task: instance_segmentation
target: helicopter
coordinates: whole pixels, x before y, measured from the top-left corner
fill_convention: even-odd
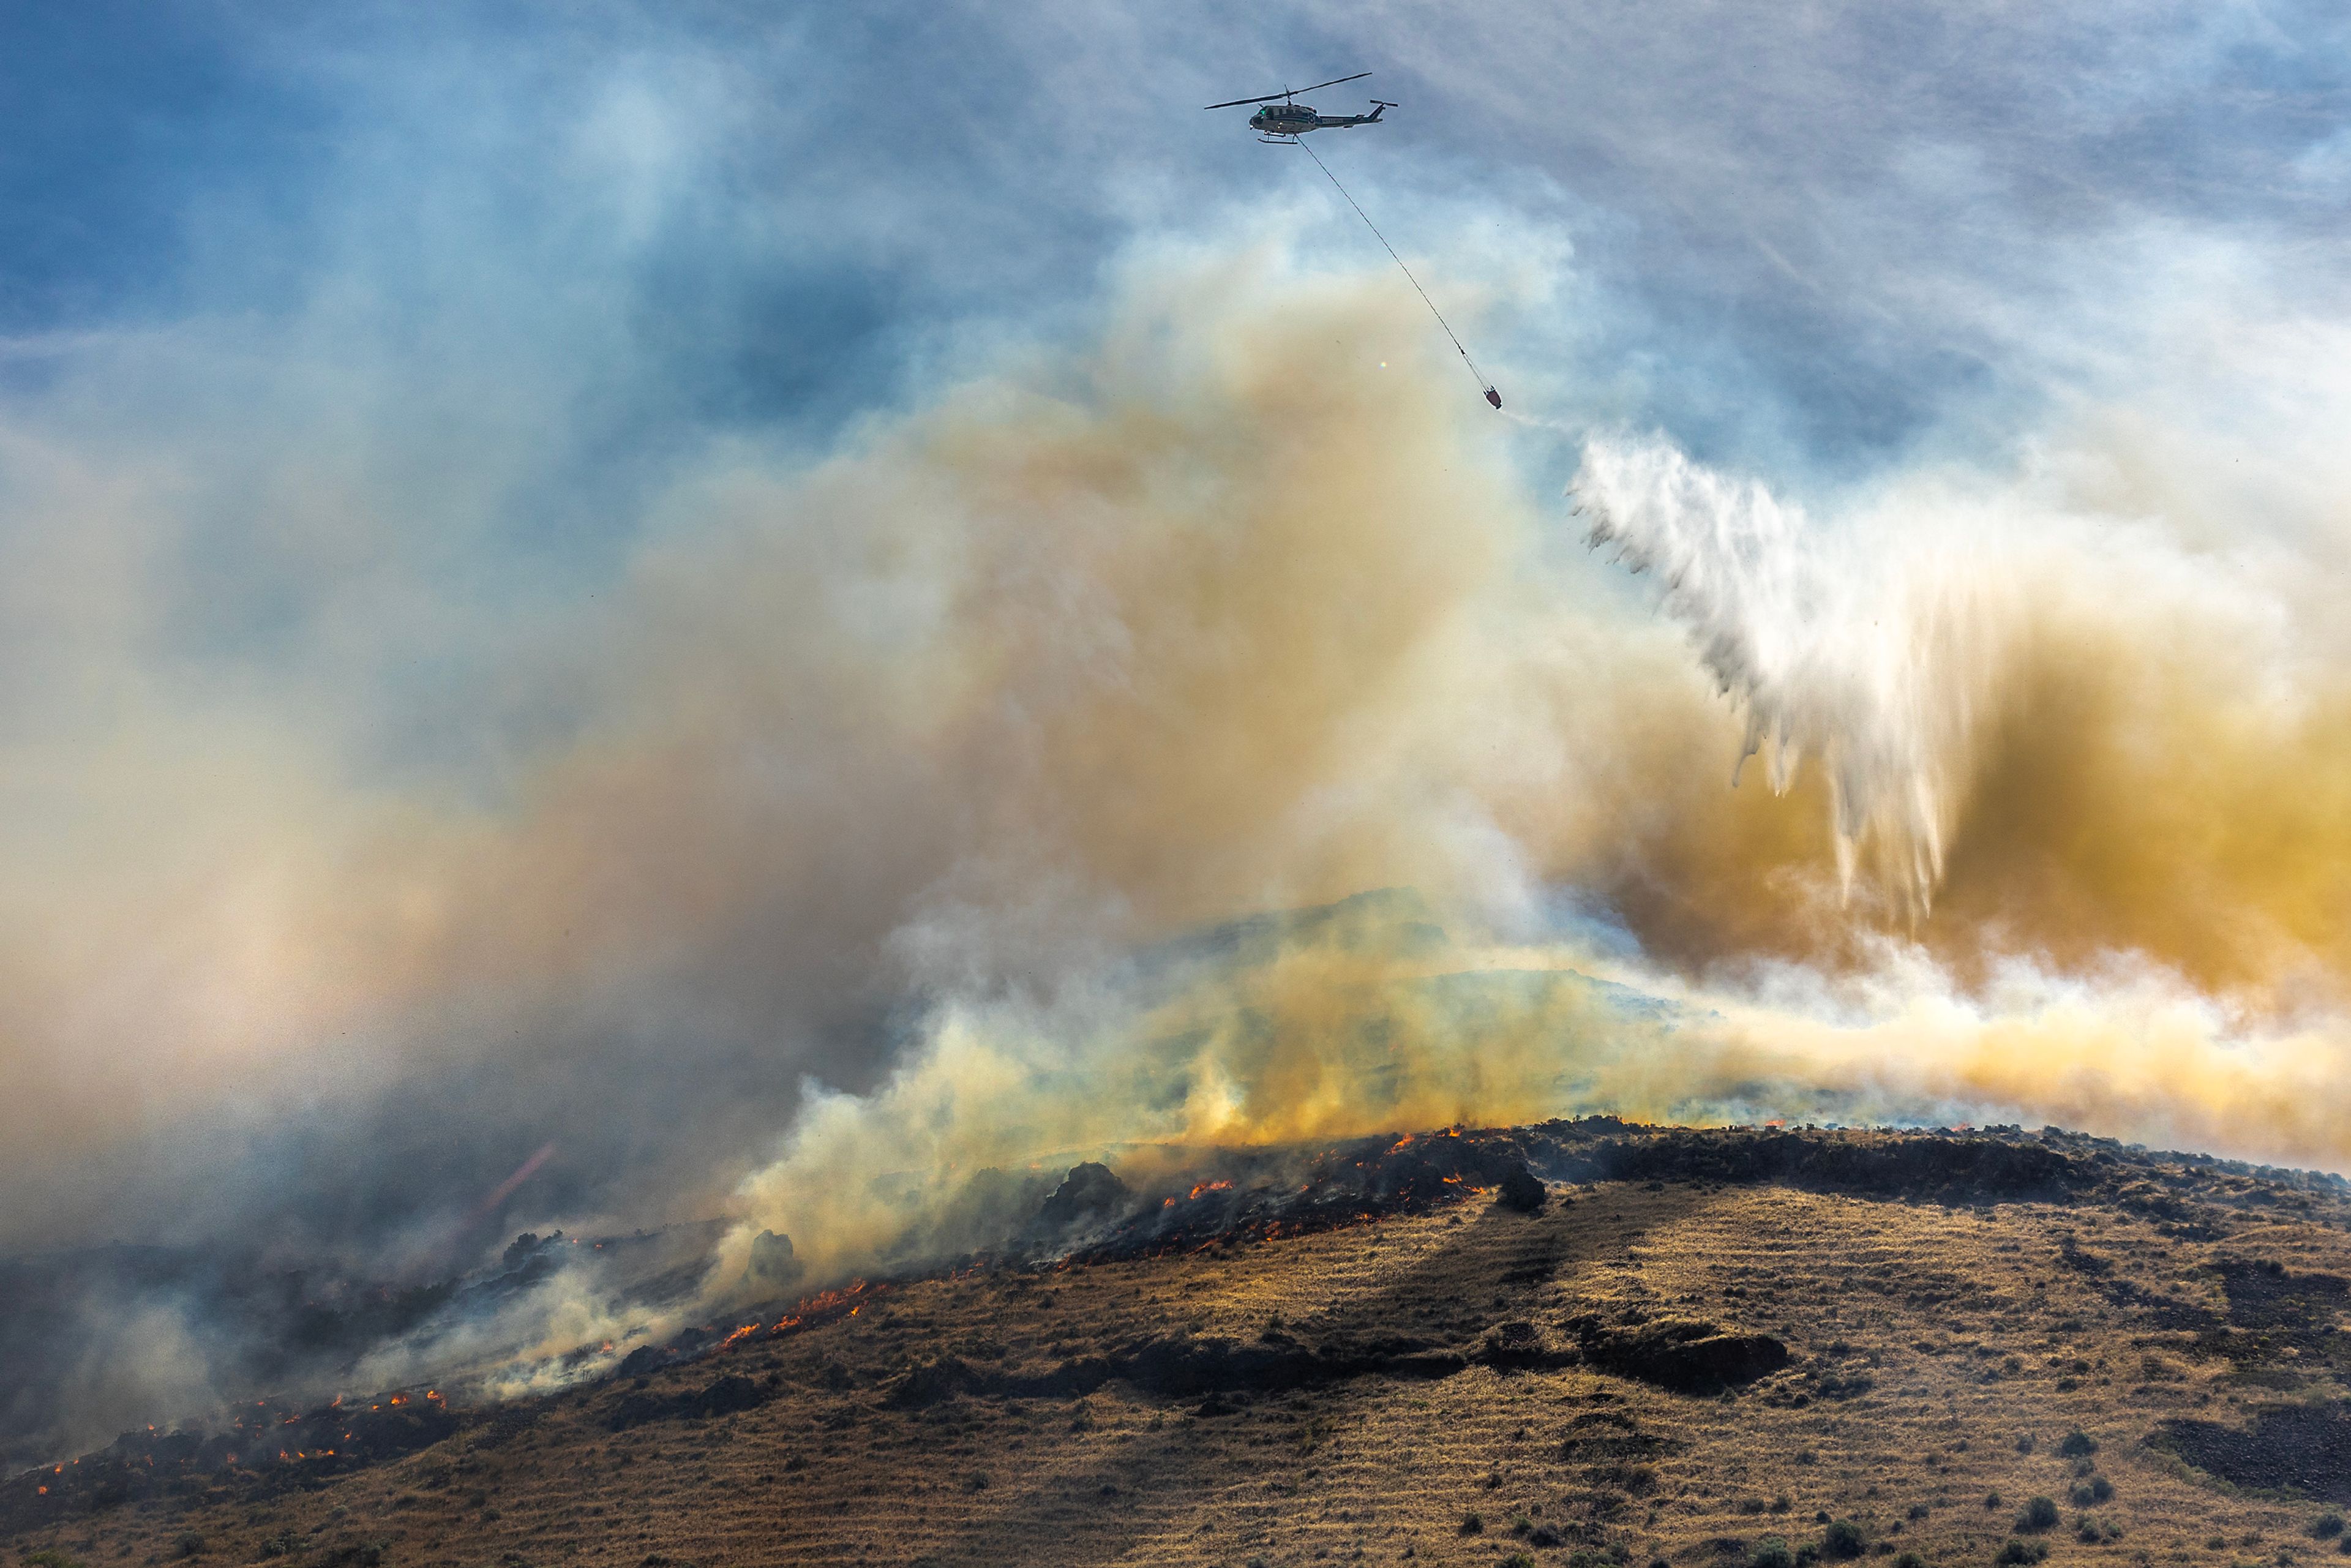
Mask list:
[[[1287,89],[1278,94],[1206,106],[1209,110],[1259,104],[1275,106],[1259,110],[1248,121],[1264,142],[1296,141],[1299,136],[1316,130],[1344,128],[1380,122],[1385,108],[1398,106],[1390,101],[1373,99],[1374,109],[1369,115],[1322,116],[1310,106],[1295,103],[1296,94],[1366,78],[1373,73],[1366,72],[1297,89]]]
[[[1487,381],[1431,298],[1364,210],[1311,146],[1300,140],[1305,133],[1319,130],[1346,128],[1380,122],[1386,108],[1399,106],[1391,100],[1372,99],[1373,110],[1369,115],[1321,116],[1311,106],[1296,103],[1297,94],[1365,78],[1373,73],[1364,72],[1301,89],[1287,89],[1278,94],[1204,106],[1208,110],[1265,104],[1249,120],[1263,142],[1289,144],[1304,150],[1390,255],[1451,341],[1478,384],[1486,402],[1498,412],[1504,408],[1498,388]]]

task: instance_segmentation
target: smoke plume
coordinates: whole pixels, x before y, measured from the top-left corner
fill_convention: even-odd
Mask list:
[[[2340,462],[2312,434],[2346,408],[2315,351],[2238,370],[2315,389],[2309,406],[2248,436],[2173,388],[2082,396],[2028,451],[1889,465],[1870,480],[1757,473],[1597,417],[1509,425],[1464,392],[1392,277],[1307,259],[1265,219],[1200,247],[1137,242],[1075,322],[946,354],[954,373],[817,439],[724,432],[615,482],[631,523],[556,588],[495,594],[407,524],[492,513],[550,466],[578,387],[549,370],[477,428],[475,389],[392,355],[366,397],[334,380],[349,326],[326,307],[260,346],[223,322],[103,350],[6,424],[1,856],[0,1034],[22,1092],[5,1142],[13,1243],[234,1239],[257,1274],[327,1256],[343,1278],[414,1284],[486,1270],[522,1225],[607,1232],[720,1216],[722,1227],[646,1243],[640,1275],[551,1255],[386,1338],[336,1376],[468,1374],[495,1390],[582,1375],[682,1322],[777,1289],[782,1244],[805,1284],[945,1261],[1008,1230],[1072,1162],[1177,1165],[1193,1150],[1602,1110],[1656,1120],[2058,1121],[2095,1132],[2330,1166],[2351,1157],[2325,1092],[2350,1066],[2351,652],[2316,581],[2340,565]],[[175,1287],[95,1305],[171,1354],[70,1388],[80,1436],[139,1404],[231,1393],[254,1362]],[[117,444],[70,416],[152,384],[180,423]],[[1498,311],[1547,308],[1542,284],[1463,264],[1456,287]],[[238,463],[213,468],[212,384],[237,387]],[[2271,443],[2286,455],[2244,484],[2220,476]],[[378,395],[400,439],[347,429]],[[1573,463],[1569,497],[1530,477]]]

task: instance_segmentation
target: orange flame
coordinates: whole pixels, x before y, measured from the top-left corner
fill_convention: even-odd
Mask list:
[[[781,1316],[768,1332],[769,1338],[781,1336],[802,1327],[811,1327],[846,1316],[853,1316],[862,1306],[861,1295],[882,1293],[889,1289],[887,1284],[871,1285],[861,1277],[843,1286],[825,1291],[802,1300],[791,1312]]]

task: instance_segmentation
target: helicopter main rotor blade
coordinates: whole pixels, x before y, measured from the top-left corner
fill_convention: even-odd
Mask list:
[[[1300,93],[1316,90],[1322,87],[1337,85],[1368,77],[1374,73],[1364,72],[1301,89],[1287,89],[1283,92],[1262,97],[1234,100],[1203,107],[1209,110],[1275,101],[1290,98]]]
[[[1364,78],[1374,74],[1368,71],[1352,76],[1317,84],[1308,88],[1293,89],[1297,92],[1306,92],[1317,90],[1321,88]]]

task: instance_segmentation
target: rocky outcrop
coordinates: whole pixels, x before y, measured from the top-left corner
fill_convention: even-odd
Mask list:
[[[1791,1357],[1784,1343],[1770,1335],[1737,1333],[1700,1320],[1677,1320],[1630,1326],[1608,1326],[1589,1316],[1572,1322],[1586,1361],[1605,1371],[1680,1392],[1709,1393],[1753,1381],[1786,1366]]]

